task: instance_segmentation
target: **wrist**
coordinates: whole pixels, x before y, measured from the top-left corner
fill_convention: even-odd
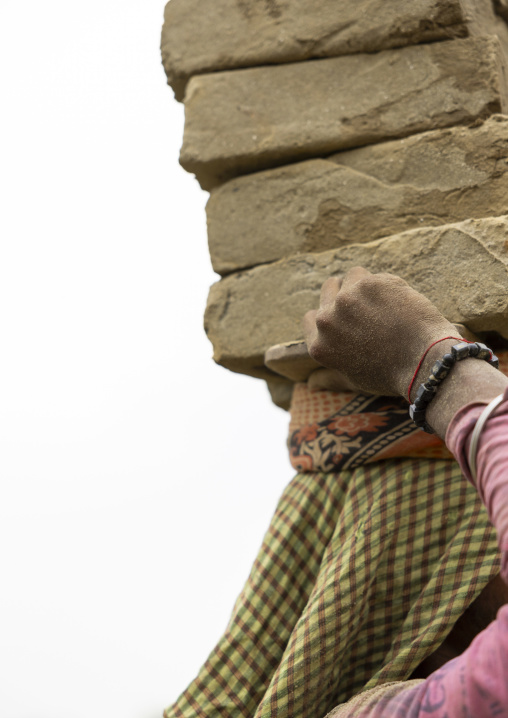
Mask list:
[[[483,360],[472,358],[457,362],[440,385],[435,396],[428,406],[426,414],[426,420],[438,436],[444,439],[449,423],[457,412],[463,407],[471,403],[482,403],[487,404],[495,397],[504,392],[508,384],[508,378],[501,372]]]
[[[424,357],[423,355],[427,348],[423,349],[421,363],[418,369],[418,359],[415,366],[415,370],[408,382],[406,388],[405,397],[410,403],[414,402],[416,395],[421,384],[426,382],[429,377],[436,362],[444,357],[444,355],[450,352],[452,346],[453,346],[462,340],[458,338],[447,338],[436,342],[433,347],[431,340],[429,349]]]
[[[408,391],[412,405],[410,415],[419,426],[444,438],[449,424],[456,412],[470,402],[488,402],[493,398],[503,392],[506,387],[508,380],[497,368],[497,357],[484,345],[471,342],[465,342],[452,337],[446,337],[431,344],[424,352],[410,383]]]
[[[398,393],[410,403],[413,403],[420,385],[427,381],[436,362],[449,352],[452,346],[463,340],[457,328],[452,325],[448,325],[436,330],[431,334],[422,331],[418,336],[418,340],[412,343],[411,351],[407,353],[407,357],[403,363],[404,367],[400,373],[399,380],[397,384]]]

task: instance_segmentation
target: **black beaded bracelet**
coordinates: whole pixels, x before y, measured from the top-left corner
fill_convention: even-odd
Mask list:
[[[499,368],[499,360],[485,344],[478,342],[471,343],[467,342],[461,342],[451,347],[450,353],[445,354],[443,358],[435,362],[430,376],[425,383],[421,384],[417,392],[414,402],[409,409],[409,415],[416,425],[428,433],[435,433],[426,421],[425,416],[428,405],[437,393],[437,388],[450,372],[456,362],[468,358],[484,359],[495,368]]]

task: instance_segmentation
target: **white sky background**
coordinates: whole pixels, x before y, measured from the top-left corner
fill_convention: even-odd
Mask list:
[[[166,85],[158,51],[164,0],[44,0],[2,0],[0,7],[1,117],[0,148],[0,701],[0,716],[7,718],[149,718],[161,715],[194,675],[225,626],[279,496],[291,473],[285,447],[288,416],[272,405],[264,384],[215,367],[201,323],[208,287],[215,279],[208,257],[204,209],[207,196],[177,164],[183,129],[183,109]]]

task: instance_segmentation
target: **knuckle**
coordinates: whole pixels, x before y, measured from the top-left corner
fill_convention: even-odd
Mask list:
[[[308,348],[309,355],[316,361],[321,364],[325,364],[327,357],[327,353],[326,348],[324,344],[318,340],[312,342]]]
[[[341,327],[348,324],[355,312],[355,308],[357,304],[358,298],[355,289],[356,285],[353,288],[338,295],[335,302],[335,307],[338,317],[340,317],[340,325]]]
[[[367,297],[378,297],[386,293],[395,289],[399,290],[408,286],[406,282],[398,276],[387,273],[378,273],[380,274],[371,275],[360,279],[355,286],[361,295]]]
[[[328,332],[332,327],[333,323],[332,318],[329,313],[322,310],[318,310],[315,317],[315,322],[316,326],[319,331]]]

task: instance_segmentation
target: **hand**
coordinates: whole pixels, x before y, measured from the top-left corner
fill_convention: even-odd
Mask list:
[[[432,342],[447,336],[459,337],[456,329],[429,300],[414,290],[401,278],[388,274],[372,274],[359,266],[350,270],[343,279],[332,277],[324,283],[321,293],[320,309],[306,313],[304,320],[304,331],[309,354],[322,365],[336,371],[358,390],[374,394],[407,396],[407,389],[421,356]],[[440,356],[447,350],[444,342],[442,348],[437,344],[437,352]]]

